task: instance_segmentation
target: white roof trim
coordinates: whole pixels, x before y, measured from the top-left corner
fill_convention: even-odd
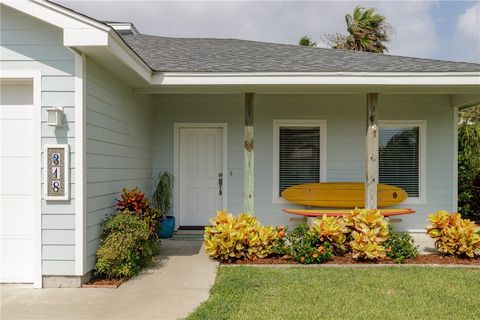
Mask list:
[[[73,29],[78,28],[83,29],[89,27],[95,28],[109,32],[110,27],[95,20],[74,12],[74,11],[64,8],[59,5],[47,1],[37,0],[2,0],[2,4],[8,5],[8,6],[44,21],[65,29]]]
[[[219,73],[155,72],[152,77],[151,84],[156,85],[476,85],[480,85],[480,72],[458,73],[390,73],[345,72],[331,73],[299,73],[295,72],[289,73],[264,73],[260,72],[246,73],[231,73],[231,72]]]

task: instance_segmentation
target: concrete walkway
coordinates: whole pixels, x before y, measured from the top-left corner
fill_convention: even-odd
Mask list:
[[[1,319],[131,319],[175,319],[187,316],[201,303],[209,297],[209,291],[215,280],[218,264],[210,259],[205,255],[200,241],[162,240],[161,253],[154,266],[144,271],[138,276],[123,284],[117,289],[34,289],[19,285],[1,285]]]

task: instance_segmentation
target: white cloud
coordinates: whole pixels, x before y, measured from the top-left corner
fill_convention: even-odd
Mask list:
[[[438,39],[430,12],[433,2],[421,1],[378,1],[372,2],[332,1],[289,2],[275,1],[252,2],[248,1],[218,1],[214,2],[202,1],[178,1],[174,2],[148,1],[62,1],[61,4],[98,19],[109,20],[132,21],[142,33],[166,36],[183,37],[208,37],[233,38],[295,44],[303,35],[307,35],[315,41],[319,41],[325,33],[346,33],[344,15],[351,12],[358,3],[364,7],[373,7],[386,16],[396,32],[388,46],[391,54],[425,57],[430,57],[438,47]],[[412,44],[412,34],[415,39]]]
[[[438,36],[436,32],[434,21],[430,10],[435,2],[418,1],[412,2],[379,3],[378,9],[385,14],[388,22],[392,25],[394,33],[391,38],[391,43],[389,49],[389,54],[427,58],[431,57],[438,48]]]
[[[476,4],[467,9],[458,19],[457,26],[455,44],[458,49],[459,54],[464,60],[473,61],[480,63],[480,3],[476,3]]]

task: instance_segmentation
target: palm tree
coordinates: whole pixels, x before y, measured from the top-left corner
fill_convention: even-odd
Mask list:
[[[315,47],[317,46],[317,43],[312,41],[308,36],[304,36],[299,40],[298,45],[302,46]]]
[[[331,34],[326,36],[327,42],[335,49],[363,51],[381,53],[388,51],[385,43],[389,41],[389,35],[391,32],[391,27],[386,21],[384,16],[376,13],[374,8],[365,9],[357,5],[354,10],[352,15],[346,14],[345,19],[347,26],[348,35],[338,34]]]

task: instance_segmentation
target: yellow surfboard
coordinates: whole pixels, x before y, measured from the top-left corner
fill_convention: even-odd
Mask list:
[[[283,198],[293,203],[307,206],[331,208],[347,208],[364,207],[364,192],[365,188],[364,183],[356,182],[327,182],[325,183],[311,183],[298,185],[287,188],[282,193]],[[377,197],[378,207],[387,207],[397,205],[407,199],[408,195],[402,188],[384,184],[379,184]]]

